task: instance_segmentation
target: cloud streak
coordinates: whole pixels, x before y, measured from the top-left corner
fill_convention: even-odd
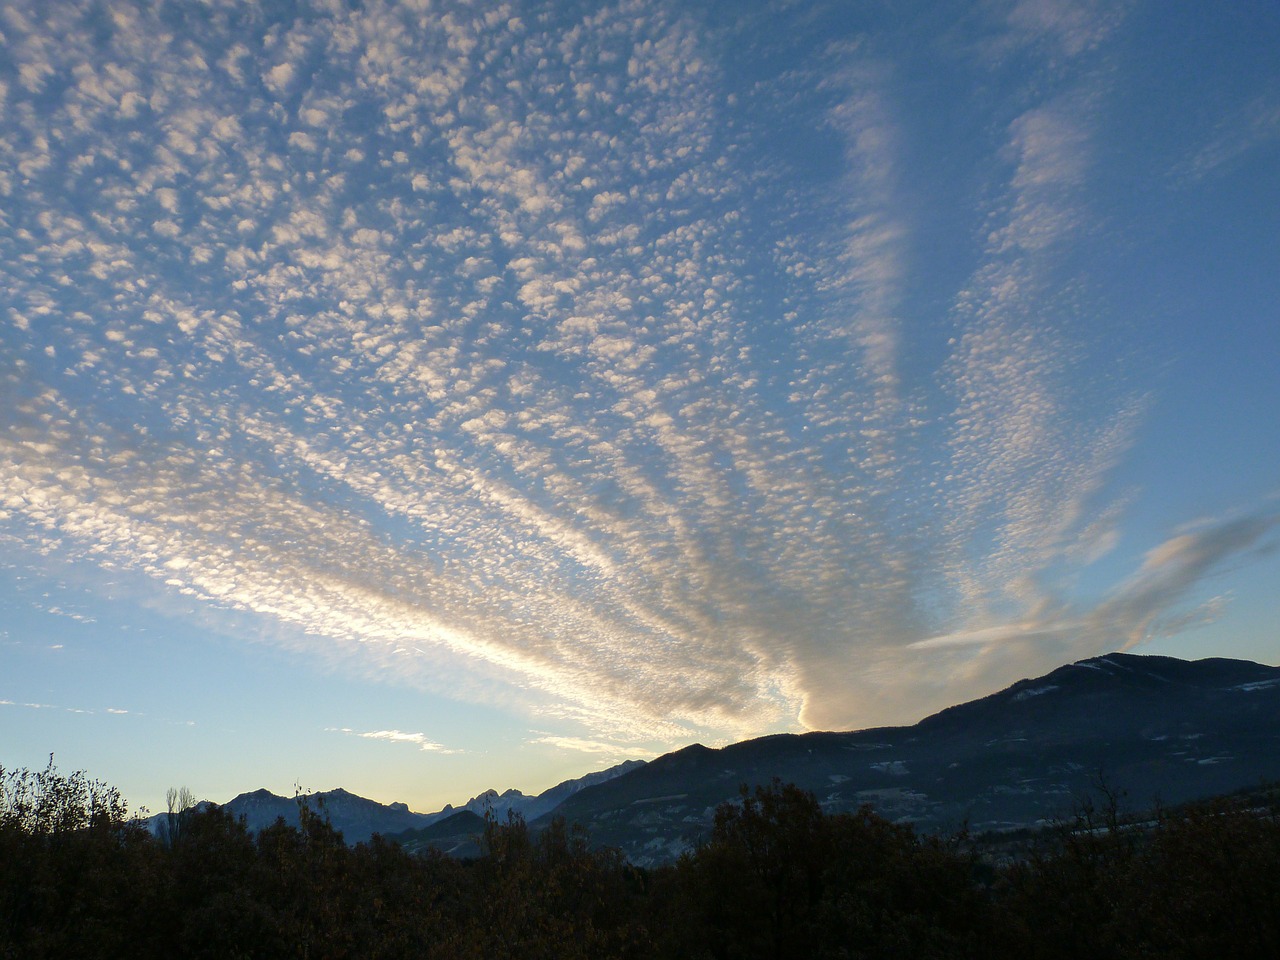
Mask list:
[[[460,753],[464,751],[448,748],[428,738],[425,734],[418,732],[406,732],[398,730],[380,730],[361,732],[348,728],[329,728],[331,732],[337,732],[365,739],[385,741],[394,744],[410,744],[416,746],[421,752],[436,753],[448,755]]]

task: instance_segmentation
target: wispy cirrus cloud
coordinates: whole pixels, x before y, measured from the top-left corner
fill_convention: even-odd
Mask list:
[[[1122,639],[1122,648],[1128,649],[1212,619],[1223,608],[1223,598],[1217,595],[1188,610],[1184,604],[1193,589],[1232,564],[1247,560],[1252,552],[1273,552],[1278,543],[1267,539],[1280,522],[1280,515],[1273,511],[1204,521],[1189,531],[1176,535],[1147,552],[1140,566],[1097,603],[1084,608],[1063,604],[1041,605],[1033,618],[975,630],[962,630],[914,642],[911,646],[916,649],[1050,641],[1063,645],[1086,641],[1099,648]]]
[[[587,754],[623,758],[650,758],[654,755],[653,751],[640,748],[575,737],[571,737],[552,734],[547,734],[530,739],[528,743],[549,746],[556,749]]]
[[[991,8],[1002,11],[1013,42],[1024,44],[1047,40],[1057,47],[1061,55],[1068,58],[1078,56],[1101,44],[1125,16],[1132,4],[1128,2],[1106,2],[1102,0],[998,0]]]
[[[1193,153],[1175,165],[1170,174],[1175,183],[1186,186],[1200,181],[1255,149],[1280,140],[1280,91],[1272,89],[1250,99],[1246,103],[1227,111],[1205,142],[1197,145]]]
[[[136,716],[145,716],[135,711],[117,707],[96,708],[77,706],[70,706],[38,702],[27,702],[8,699],[0,699],[0,707],[13,707],[41,711],[54,711],[81,715]],[[184,721],[188,725],[194,725],[193,721]]]
[[[1271,511],[1204,522],[1165,541],[1147,552],[1140,567],[1089,615],[1093,626],[1113,629],[1119,623],[1128,648],[1134,647],[1162,633],[1174,633],[1185,624],[1175,612],[1193,588],[1229,564],[1243,561],[1255,550],[1274,551],[1278,543],[1267,538],[1280,523],[1280,514]],[[1208,600],[1208,609],[1194,614],[1190,622],[1221,606],[1221,596]]]
[[[420,751],[432,753],[455,754],[463,752],[455,749],[450,749],[428,738],[425,734],[418,732],[406,732],[398,730],[380,730],[360,732],[349,728],[328,728],[328,732],[335,732],[371,740],[379,740],[395,744],[409,744],[417,747]]]

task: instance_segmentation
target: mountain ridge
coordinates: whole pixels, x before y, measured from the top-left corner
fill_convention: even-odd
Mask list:
[[[430,845],[461,856],[475,855],[485,816],[517,814],[538,830],[556,816],[586,826],[593,843],[618,847],[639,866],[670,861],[709,832],[717,805],[738,798],[740,789],[780,779],[813,792],[827,812],[847,812],[868,804],[883,817],[912,824],[923,832],[945,832],[965,825],[976,831],[1018,829],[1068,817],[1100,781],[1138,801],[1177,803],[1280,778],[1280,668],[1224,657],[1190,661],[1167,657],[1114,653],[1066,664],[1037,678],[1024,678],[992,694],[946,708],[907,726],[775,734],[714,748],[696,742],[646,762],[633,760],[562,783],[532,798],[515,789],[485,791],[463,804],[428,814],[411,812],[404,803],[378,804],[340,788],[302,798],[283,798],[263,789],[239,795],[224,806],[256,831],[280,818],[296,824],[299,799],[320,807],[351,844],[381,833],[415,850]],[[151,817],[157,833],[166,816]]]
[[[500,794],[492,789],[484,791],[457,808],[449,804],[433,814],[412,812],[405,803],[396,801],[386,804],[355,794],[341,787],[289,797],[278,795],[265,788],[243,792],[220,806],[205,799],[193,805],[197,809],[218,806],[242,820],[250,831],[261,831],[281,819],[295,827],[300,821],[299,807],[303,804],[320,813],[352,844],[368,841],[375,833],[389,836],[428,830],[442,821],[453,820],[457,823],[482,823],[486,814],[504,819],[510,812],[531,820],[549,814],[566,798],[588,786],[599,784],[643,765],[644,761],[628,760],[609,768],[564,781],[537,795],[526,795],[517,789],[508,789]],[[162,835],[168,828],[168,813],[158,813],[141,821],[153,834]]]
[[[595,842],[618,847],[640,865],[669,861],[709,832],[716,806],[737,799],[741,787],[766,784],[776,777],[813,792],[828,812],[850,812],[867,803],[884,817],[912,824],[924,832],[945,832],[966,826],[977,831],[1022,828],[1069,817],[1102,783],[1144,805],[1155,800],[1177,803],[1280,778],[1280,668],[1226,658],[1186,661],[1175,658],[1115,653],[1064,665],[1041,677],[1022,679],[997,692],[934,713],[911,725],[851,731],[769,735],[715,749],[696,744],[657,758],[631,775],[579,791],[554,813],[585,825]]]

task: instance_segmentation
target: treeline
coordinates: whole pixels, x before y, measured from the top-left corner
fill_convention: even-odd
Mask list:
[[[721,807],[707,841],[671,867],[643,871],[613,851],[592,849],[582,833],[559,822],[536,834],[518,819],[487,824],[481,858],[461,862],[437,854],[413,855],[379,838],[350,848],[319,812],[304,808],[300,827],[279,823],[254,835],[221,808],[175,812],[162,839],[130,822],[118,792],[79,773],[62,776],[51,765],[45,772],[0,771],[0,957],[435,958],[708,958],[1269,958],[1280,956],[1280,819],[1276,807],[1229,801],[1168,814],[1139,830],[1107,817],[1063,830],[1014,863],[992,866],[966,838],[927,839],[869,813],[826,815],[812,795],[777,782]]]

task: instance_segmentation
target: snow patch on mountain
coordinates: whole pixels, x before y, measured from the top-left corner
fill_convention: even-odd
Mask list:
[[[1022,701],[1060,689],[1057,684],[1050,684],[1037,687],[1031,687],[1021,690],[1012,697],[1012,701]]]

